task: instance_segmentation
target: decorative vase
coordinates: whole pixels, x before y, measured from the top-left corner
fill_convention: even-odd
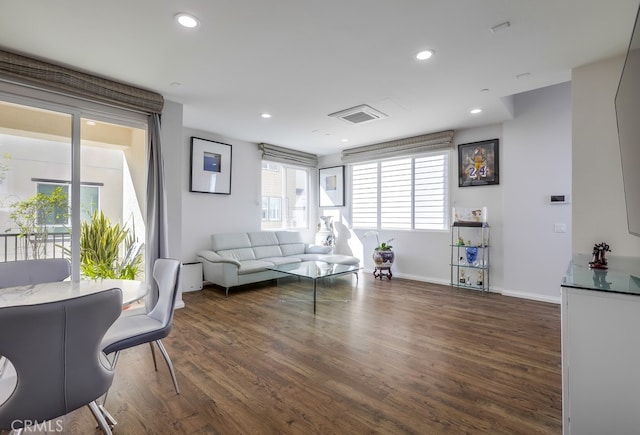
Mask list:
[[[318,224],[318,230],[316,234],[316,244],[324,246],[335,247],[335,236],[333,230],[332,217],[328,216],[320,216],[321,223]]]
[[[476,262],[478,254],[478,248],[476,247],[467,247],[466,250],[466,258],[468,265],[472,265]]]
[[[374,250],[372,257],[376,267],[389,267],[393,264],[395,257],[395,253],[391,250]]]

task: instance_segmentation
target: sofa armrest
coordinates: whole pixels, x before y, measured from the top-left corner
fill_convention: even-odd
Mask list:
[[[305,248],[305,253],[310,254],[326,254],[330,253],[332,248],[330,246],[312,245],[307,245]]]
[[[223,257],[212,251],[208,250],[204,250],[197,253],[197,257],[209,262],[214,263],[226,263],[235,265],[240,268],[241,264],[239,261],[229,258]]]

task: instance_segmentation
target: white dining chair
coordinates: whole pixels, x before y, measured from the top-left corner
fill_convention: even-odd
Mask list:
[[[151,347],[155,370],[157,371],[157,366],[153,344],[158,346],[167,364],[177,394],[180,393],[172,362],[161,340],[169,335],[171,330],[175,303],[179,289],[179,278],[181,263],[176,259],[160,258],[155,261],[152,275],[158,287],[158,301],[148,313],[140,313],[120,317],[107,332],[103,341],[103,350],[106,355],[114,354],[110,366],[115,369],[120,351],[143,344],[149,343]],[[106,393],[102,403],[106,403]]]

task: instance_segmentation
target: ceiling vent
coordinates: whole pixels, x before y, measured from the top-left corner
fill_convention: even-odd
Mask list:
[[[381,119],[387,118],[387,115],[367,105],[362,105],[330,114],[328,116],[337,118],[351,124],[360,124]]]

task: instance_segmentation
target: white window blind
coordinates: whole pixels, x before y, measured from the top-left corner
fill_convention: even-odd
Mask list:
[[[379,200],[378,195],[378,163],[368,163],[364,164],[353,165],[352,170],[352,215],[353,225],[357,227],[374,228],[378,227],[378,204]]]
[[[380,163],[381,167],[380,176],[381,185],[380,218],[380,227],[388,229],[411,229],[412,219],[412,159],[408,158],[398,160],[384,161]]]
[[[416,158],[414,164],[414,208],[414,229],[446,229],[448,221],[448,164],[447,153],[425,157]]]
[[[448,219],[448,152],[441,152],[423,156],[389,160],[352,165],[352,197],[351,201],[353,228],[446,230]]]

